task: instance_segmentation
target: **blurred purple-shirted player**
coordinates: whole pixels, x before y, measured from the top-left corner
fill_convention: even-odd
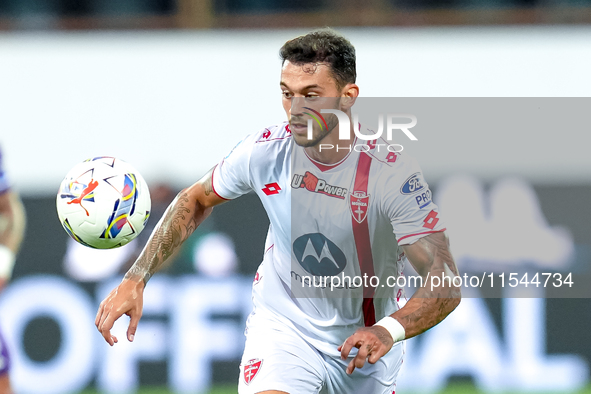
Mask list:
[[[15,260],[16,254],[20,247],[24,233],[25,221],[24,209],[20,199],[16,193],[10,187],[7,176],[4,171],[2,152],[0,148],[0,292],[10,279]],[[12,393],[8,374],[10,366],[10,359],[6,346],[0,331],[0,394],[8,394]]]

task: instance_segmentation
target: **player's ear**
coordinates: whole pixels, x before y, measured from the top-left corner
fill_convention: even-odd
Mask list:
[[[341,100],[341,111],[346,112],[353,106],[359,94],[359,87],[353,83],[349,83],[343,88]]]

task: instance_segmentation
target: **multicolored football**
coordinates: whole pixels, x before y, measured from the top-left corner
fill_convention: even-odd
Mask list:
[[[66,232],[76,241],[86,246],[99,249],[109,249],[119,247],[126,244],[135,238],[144,229],[150,214],[151,204],[149,190],[145,181],[136,169],[124,161],[111,157],[95,157],[78,164],[70,170],[60,185],[56,202],[59,219]]]

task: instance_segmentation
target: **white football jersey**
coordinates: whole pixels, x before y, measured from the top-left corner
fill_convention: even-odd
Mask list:
[[[253,190],[259,196],[270,220],[263,261],[257,272],[253,286],[254,314],[264,314],[267,318],[283,323],[296,330],[313,346],[328,355],[338,356],[337,347],[359,327],[368,326],[399,309],[398,301],[405,297],[403,288],[396,287],[396,278],[402,274],[405,258],[399,245],[410,244],[427,234],[445,230],[436,206],[431,200],[431,193],[415,160],[407,155],[388,151],[386,141],[355,141],[348,155],[340,162],[331,166],[316,162],[308,156],[303,148],[294,143],[287,122],[248,136],[213,170],[213,189],[223,199],[233,199]]]

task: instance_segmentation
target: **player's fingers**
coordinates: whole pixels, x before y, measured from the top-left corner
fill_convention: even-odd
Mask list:
[[[350,375],[354,370],[357,366],[357,368],[362,368],[364,364],[364,359],[360,359],[359,356],[357,356],[351,360],[347,367],[346,372],[346,373]]]
[[[359,345],[359,350],[355,358],[352,360],[354,367],[358,368],[362,368],[364,365],[366,360],[370,354],[373,348],[373,346],[371,343],[367,343],[363,342],[360,347]]]
[[[108,307],[106,303],[102,308],[102,312],[99,320],[97,328],[98,328],[100,332],[102,328],[103,327],[105,322],[112,312],[112,305],[109,306]]]
[[[358,355],[353,359],[353,361],[355,368],[362,368],[365,364],[367,357],[362,357]]]
[[[95,325],[98,329],[100,323],[103,312],[103,303],[101,302],[97,311],[97,314],[95,318]]]
[[[357,343],[357,334],[353,334],[353,335],[346,339],[342,346],[341,347],[341,359],[345,360],[348,357],[351,350]]]
[[[360,368],[362,367],[365,360],[371,352],[373,346],[369,343],[371,342],[360,341],[359,346],[359,350],[355,358],[355,363],[356,367]],[[359,366],[359,361],[357,360],[362,360],[361,366],[360,364]]]
[[[111,346],[112,346],[117,342],[116,337],[111,334],[110,329],[105,329],[107,328],[100,327],[99,330],[100,333],[108,344]]]
[[[129,342],[133,342],[137,328],[139,321],[141,317],[141,311],[139,311],[133,310],[135,311],[129,314],[130,318],[130,321],[129,326],[127,332],[127,338]]]
[[[380,358],[386,354],[386,352],[384,346],[378,345],[376,349],[372,351],[368,358],[368,362],[371,364],[375,364]]]
[[[101,322],[99,326],[99,331],[106,341],[112,346],[117,342],[114,338],[110,331],[113,327],[114,323],[121,315],[114,314],[111,310],[108,314],[105,314],[105,318]]]
[[[115,345],[113,344],[116,343],[117,343],[117,338],[110,333],[110,331],[106,331],[106,332],[101,331],[101,334],[107,343],[111,346]]]
[[[369,341],[359,340],[356,347],[359,347],[359,351],[356,356],[348,365],[346,372],[347,374],[351,374],[355,368],[362,368],[365,364],[366,359],[373,364],[383,356],[384,352],[383,346],[381,346],[377,340]]]
[[[354,360],[355,359],[351,360],[347,367],[346,372],[349,375],[353,372],[355,368],[355,364]]]
[[[111,294],[109,294],[106,298],[102,300],[97,311],[97,315],[95,319],[95,324],[97,327],[99,326],[101,321],[104,320],[104,317],[106,313],[107,308],[106,307],[108,303],[111,298]]]

